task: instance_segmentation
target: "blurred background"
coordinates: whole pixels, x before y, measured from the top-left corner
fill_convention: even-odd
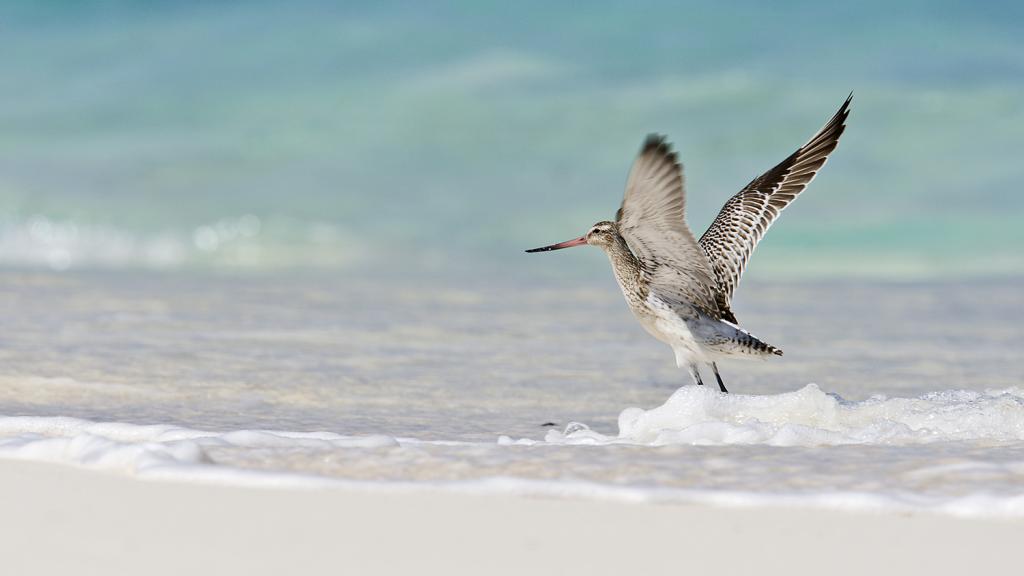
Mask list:
[[[339,270],[348,273],[446,275],[491,273],[609,275],[598,250],[541,263],[521,250],[577,236],[618,208],[627,171],[645,133],[669,134],[687,167],[690,224],[699,235],[728,196],[796,149],[828,119],[852,89],[855,95],[848,130],[830,164],[762,245],[749,273],[756,278],[919,279],[1016,276],[1024,272],[1024,196],[1018,186],[1024,179],[1024,4],[1017,2],[734,2],[727,6],[679,2],[499,3],[459,2],[46,2],[6,0],[0,11],[0,267],[76,270],[104,269]]]

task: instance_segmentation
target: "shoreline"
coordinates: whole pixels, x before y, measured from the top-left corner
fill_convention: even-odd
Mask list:
[[[637,503],[499,495],[460,494],[440,491],[380,492],[341,488],[259,488],[133,478],[61,465],[0,459],[0,480],[7,520],[0,525],[0,540],[9,571],[26,574],[145,572],[151,574],[209,573],[232,574],[356,574],[426,572],[497,574],[610,573],[678,574],[696,570],[717,573],[812,574],[862,574],[883,564],[888,572],[943,574],[1006,569],[1008,553],[1024,534],[1024,522],[993,518],[958,518],[920,513],[856,512],[801,508],[716,507],[697,504]]]

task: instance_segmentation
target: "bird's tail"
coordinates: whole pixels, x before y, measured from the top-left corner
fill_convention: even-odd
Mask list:
[[[744,356],[765,358],[773,355],[783,356],[782,350],[761,340],[749,332],[728,321],[720,320],[717,327],[716,334],[705,342],[705,346],[715,351],[728,356]]]
[[[742,340],[743,344],[759,355],[773,355],[782,356],[784,352],[780,349],[759,339],[746,331],[742,331],[746,337],[746,338]]]

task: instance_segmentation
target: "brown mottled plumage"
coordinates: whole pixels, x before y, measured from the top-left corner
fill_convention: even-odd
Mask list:
[[[596,223],[585,236],[527,252],[548,251],[588,244],[602,248],[608,256],[616,278],[632,312],[648,332],[673,348],[678,366],[688,368],[697,384],[702,384],[697,363],[710,363],[722,392],[727,392],[714,361],[721,358],[740,356],[762,358],[783,353],[737,326],[731,307],[731,298],[755,247],[782,210],[802,192],[824,164],[844,130],[852,94],[829,122],[799,150],[754,180],[727,202],[707,231],[697,241],[685,221],[685,193],[682,166],[662,135],[648,136],[630,172],[622,205],[614,220]]]

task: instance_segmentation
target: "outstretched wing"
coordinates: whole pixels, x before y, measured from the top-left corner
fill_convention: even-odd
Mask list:
[[[694,236],[685,221],[685,195],[682,169],[675,154],[662,136],[649,134],[630,172],[623,202],[616,216],[619,230],[633,254],[640,260],[642,272],[652,292],[667,302],[696,305],[715,318],[719,316],[714,294],[715,281],[705,253],[698,245]]]
[[[779,215],[806,187],[825,163],[830,153],[836,148],[839,138],[844,131],[852,93],[828,123],[803,146],[776,166],[755,179],[726,203],[712,224],[699,240],[699,244],[706,254],[711,266],[717,285],[716,301],[724,316],[735,321],[730,310],[731,298],[752,253],[767,230]]]

